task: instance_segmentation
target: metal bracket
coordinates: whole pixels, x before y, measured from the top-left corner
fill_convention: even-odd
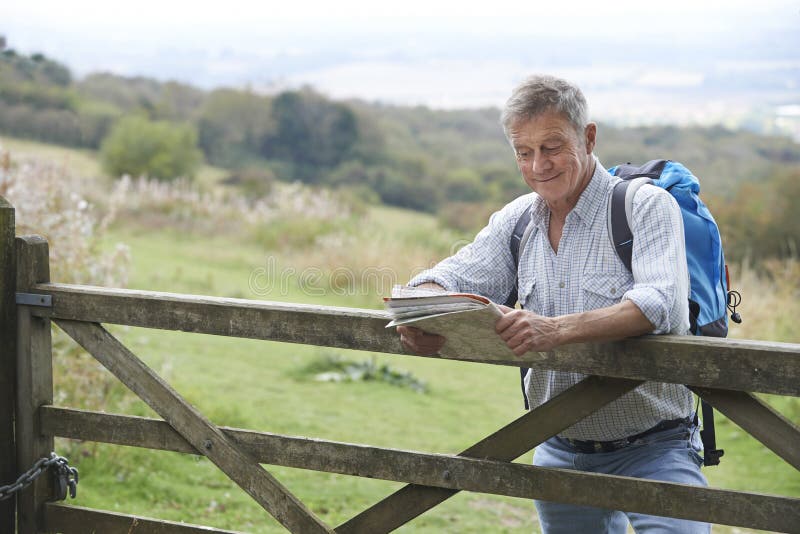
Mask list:
[[[24,293],[18,292],[16,295],[16,304],[29,306],[52,307],[52,295]]]

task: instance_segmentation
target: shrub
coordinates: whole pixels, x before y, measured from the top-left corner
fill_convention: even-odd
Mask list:
[[[466,234],[474,234],[487,224],[490,216],[496,207],[484,202],[447,202],[439,210],[439,219],[443,225]]]
[[[242,193],[248,198],[257,199],[267,196],[270,192],[275,181],[275,175],[269,167],[263,166],[247,166],[231,173],[222,183],[226,185],[233,185],[238,186]]]
[[[126,174],[137,176],[147,176],[168,181],[180,177],[191,178],[202,161],[202,154],[197,148],[197,135],[195,129],[188,125],[181,125],[163,121],[150,121],[140,116],[129,116],[118,121],[101,145],[101,156],[105,168],[112,176],[120,176]]]
[[[324,382],[344,383],[359,382],[380,382],[399,387],[408,388],[418,393],[428,393],[427,384],[417,378],[410,372],[397,369],[385,363],[377,364],[377,358],[373,355],[370,360],[351,360],[343,358],[338,354],[334,353],[325,356],[303,367],[295,372],[296,377],[302,379],[310,375],[317,381]]]

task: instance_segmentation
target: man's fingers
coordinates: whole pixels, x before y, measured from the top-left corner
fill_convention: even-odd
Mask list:
[[[444,345],[444,337],[431,334],[424,334],[420,336],[408,339],[409,344],[413,348],[428,351],[430,350],[437,351]]]
[[[502,336],[504,331],[506,331],[510,326],[514,324],[518,316],[515,310],[511,310],[501,317],[496,320],[495,324],[495,328],[496,332]]]
[[[398,326],[397,330],[400,335],[401,342],[406,348],[415,353],[422,355],[432,355],[437,353],[445,343],[446,339],[442,336],[425,332],[418,328],[406,326]]]
[[[526,336],[521,332],[515,335],[511,336],[508,340],[505,340],[507,345],[512,351],[517,356],[521,356],[525,354],[528,350],[530,345],[530,340],[526,339]]]
[[[406,334],[407,335],[413,334],[415,332],[423,332],[418,328],[410,326],[402,325],[401,325],[396,327],[396,329],[399,334],[402,335]]]

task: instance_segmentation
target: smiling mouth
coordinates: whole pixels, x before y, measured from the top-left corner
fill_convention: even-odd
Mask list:
[[[535,181],[539,183],[543,183],[551,181],[561,176],[562,172],[558,174],[548,178],[539,179],[534,177],[534,181]]]

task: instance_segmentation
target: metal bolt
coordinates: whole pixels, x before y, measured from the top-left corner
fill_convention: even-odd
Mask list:
[[[204,448],[207,450],[211,450],[213,445],[211,440],[210,439],[206,439],[204,443]]]
[[[444,480],[448,481],[451,480],[452,476],[450,472],[451,471],[446,470],[445,472],[444,470],[443,476]]]

